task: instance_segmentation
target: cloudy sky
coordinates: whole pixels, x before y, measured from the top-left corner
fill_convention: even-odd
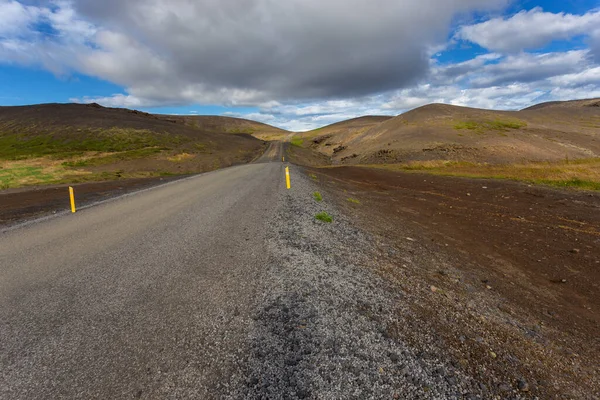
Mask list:
[[[0,106],[52,102],[97,102],[106,106],[125,107],[160,113],[233,115],[258,120],[292,130],[305,130],[365,114],[396,115],[427,103],[438,102],[484,108],[519,109],[541,101],[600,97],[600,0],[150,0],[0,0]]]

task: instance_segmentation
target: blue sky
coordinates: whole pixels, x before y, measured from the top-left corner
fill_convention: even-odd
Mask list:
[[[136,0],[125,2],[117,0],[44,0],[30,1],[0,0],[0,106],[55,102],[96,102],[108,106],[133,108],[153,113],[224,115],[247,117],[293,130],[305,130],[365,114],[395,115],[434,101],[482,108],[519,109],[541,101],[600,97],[600,2],[588,0],[455,0],[421,0],[417,6],[413,0],[331,0],[324,4],[318,0],[219,2],[204,0]]]

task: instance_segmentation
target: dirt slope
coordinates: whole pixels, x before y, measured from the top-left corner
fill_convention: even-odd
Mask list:
[[[566,159],[600,157],[600,99],[544,104],[517,112],[485,110],[441,104],[433,104],[418,108],[394,118],[384,120],[358,132],[348,129],[310,137],[310,143],[303,144],[331,157],[334,163],[363,164],[404,162],[418,160],[451,160],[477,162],[506,163],[529,161],[562,160]]]
[[[169,116],[166,118],[182,122],[189,126],[206,131],[222,133],[240,133],[249,134],[261,140],[283,140],[290,132],[270,125],[254,121],[238,118],[219,116]]]
[[[335,147],[331,143],[344,143],[349,141],[370,129],[392,118],[388,116],[364,116],[336,123],[310,131],[295,134],[294,139],[298,142],[307,145],[314,141],[314,144],[319,145],[319,151],[326,155],[331,156]]]
[[[224,134],[222,130],[191,126],[178,119],[124,109],[107,108],[94,104],[44,104],[35,106],[0,107],[0,189],[35,184],[68,183],[193,173],[206,171],[252,160],[264,151],[266,144],[247,134]],[[223,118],[224,124],[229,119]]]

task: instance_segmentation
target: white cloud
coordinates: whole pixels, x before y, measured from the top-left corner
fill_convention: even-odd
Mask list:
[[[54,0],[51,7],[32,7],[39,15],[38,20],[50,25],[55,32],[43,35],[43,40],[28,42],[30,57],[22,54],[19,46],[8,46],[9,42],[21,38],[15,32],[0,40],[0,57],[5,61],[51,65],[53,71],[72,70],[116,83],[127,88],[128,94],[144,104],[180,105],[190,102],[244,105],[256,105],[271,101],[287,102],[305,99],[326,99],[362,96],[412,85],[428,73],[428,50],[444,44],[454,16],[476,10],[500,9],[509,0],[421,0],[418,4],[411,0],[328,0],[247,0],[235,2],[217,2],[210,0],[132,0],[78,1]],[[17,30],[21,33],[27,25],[32,33],[31,23],[24,22]],[[123,101],[125,97],[119,96],[113,102]]]
[[[16,1],[10,0],[0,0],[0,38],[5,37],[18,36],[28,31],[29,26],[37,21],[41,17],[44,12],[42,9],[36,7],[26,6]]]
[[[470,85],[476,87],[486,87],[510,84],[516,82],[531,82],[538,81],[543,79],[567,74],[571,74],[584,69],[590,65],[589,58],[589,51],[585,50],[573,50],[575,51],[536,54],[522,53],[508,56],[497,63],[490,64],[483,67],[475,74],[473,74],[470,80]]]
[[[509,18],[495,18],[478,24],[460,27],[455,38],[472,42],[492,51],[507,52],[518,52],[524,50],[533,50],[544,46],[554,40],[566,40],[581,35],[589,35],[600,26],[600,11],[592,11],[583,15],[577,15],[562,13],[556,13],[544,12],[540,7],[527,11],[522,11]]]
[[[561,87],[571,87],[593,85],[600,85],[600,67],[595,67],[584,70],[580,72],[553,77],[549,81],[554,85]]]

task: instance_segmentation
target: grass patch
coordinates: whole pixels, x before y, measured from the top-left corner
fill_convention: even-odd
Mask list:
[[[360,201],[358,199],[352,198],[348,198],[347,201],[354,204],[360,204]]]
[[[67,176],[80,177],[87,175],[87,172],[72,171],[64,167],[60,162],[47,157],[41,159],[22,161],[15,161],[3,162],[0,171],[0,188],[5,189],[31,185],[64,183],[63,182]]]
[[[164,149],[158,148],[144,148],[142,149],[134,150],[111,154],[71,161],[63,162],[62,166],[73,168],[79,168],[106,165],[121,161],[146,158],[159,153]]]
[[[327,223],[332,223],[333,221],[333,217],[326,212],[321,212],[317,214],[316,213],[315,218],[318,220]]]
[[[518,120],[493,120],[489,121],[462,121],[458,122],[454,125],[454,129],[459,130],[470,130],[475,132],[479,134],[484,133],[487,131],[507,131],[522,128],[528,126],[525,122]]]
[[[303,147],[304,139],[300,138],[297,138],[295,137],[291,139],[291,144],[292,146]]]
[[[495,165],[441,160],[389,165],[373,165],[369,167],[396,170],[422,172],[445,176],[454,176],[476,178],[512,180],[564,188],[574,188],[588,190],[600,190],[600,157],[591,159],[565,160],[557,162],[535,162],[520,164]]]
[[[318,181],[318,177],[314,174],[309,174],[309,177],[315,181]]]
[[[313,195],[314,199],[318,202],[320,202],[324,199],[323,198],[320,192],[314,192]]]
[[[161,134],[146,130],[115,128],[106,129],[90,130],[78,132],[72,136],[66,135],[59,138],[51,132],[36,136],[31,136],[16,134],[0,135],[0,159],[9,160],[19,160],[49,156],[58,159],[64,159],[90,152],[111,153],[133,151],[148,148],[171,148],[180,145],[192,139],[175,135]]]

